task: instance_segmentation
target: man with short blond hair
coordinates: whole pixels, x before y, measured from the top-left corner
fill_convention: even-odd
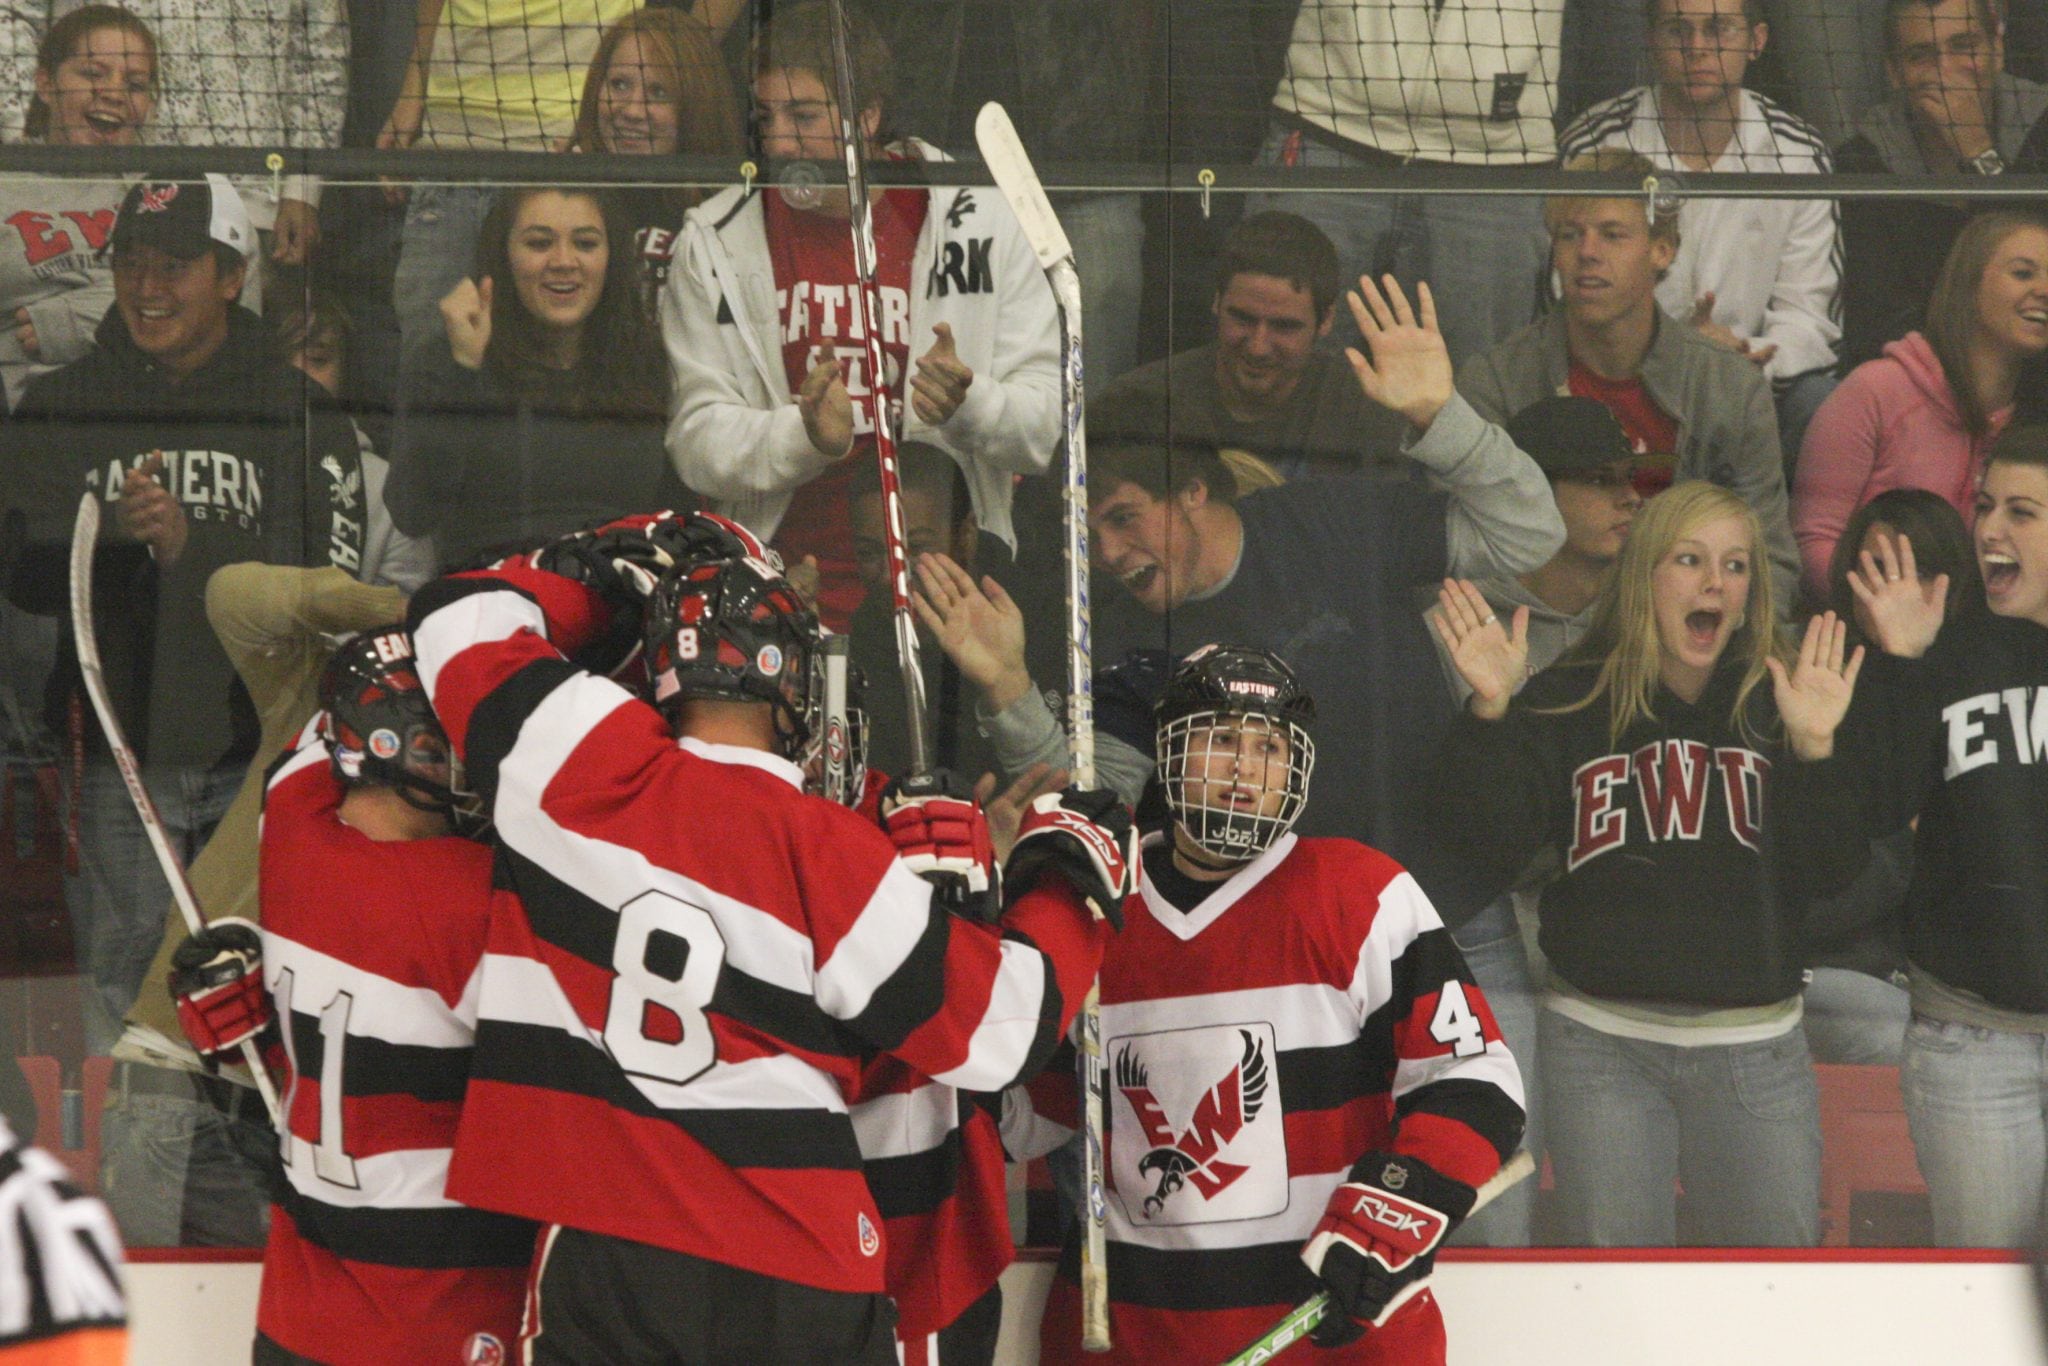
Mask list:
[[[1540,398],[1565,392],[1599,400],[1614,414],[1638,456],[1683,478],[1704,478],[1728,488],[1749,502],[1764,526],[1773,563],[1786,584],[1796,583],[1800,562],[1790,529],[1777,423],[1769,384],[1751,361],[1661,312],[1655,292],[1678,255],[1682,238],[1676,214],[1659,211],[1653,222],[1643,198],[1552,196],[1543,205],[1551,240],[1551,264],[1561,287],[1562,307],[1459,368],[1456,389],[1486,420],[1501,423]],[[1638,154],[1608,147],[1575,159],[1565,169],[1623,175],[1637,182],[1655,174],[1655,166]]]

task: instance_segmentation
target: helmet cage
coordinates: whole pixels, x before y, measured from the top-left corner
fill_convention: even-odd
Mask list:
[[[1156,737],[1156,763],[1163,798],[1176,823],[1200,849],[1220,859],[1245,862],[1265,852],[1294,826],[1303,811],[1315,758],[1314,742],[1299,720],[1261,708],[1215,707],[1178,714],[1162,723]],[[1236,729],[1249,719],[1258,719],[1288,740],[1287,768],[1277,811],[1265,814],[1262,803],[1251,809],[1211,805],[1204,799],[1205,791],[1226,781],[1207,775],[1211,764],[1227,763],[1228,778],[1263,777],[1263,791],[1274,792],[1272,764],[1256,760],[1246,761],[1236,743],[1226,749],[1212,742],[1221,727]],[[1263,766],[1263,775],[1249,771]]]
[[[813,654],[813,739],[807,744],[800,765],[805,771],[805,790],[811,794],[832,797],[847,808],[858,808],[865,794],[869,751],[869,723],[864,704],[865,672],[848,662],[847,669],[844,726],[843,734],[825,713],[827,686],[825,681],[826,655],[821,649]]]

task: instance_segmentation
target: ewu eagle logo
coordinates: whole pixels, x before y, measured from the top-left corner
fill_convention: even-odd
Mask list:
[[[1175,1132],[1149,1086],[1147,1066],[1127,1043],[1116,1056],[1116,1084],[1137,1117],[1150,1148],[1138,1162],[1138,1172],[1157,1181],[1153,1191],[1141,1203],[1147,1218],[1160,1213],[1169,1197],[1189,1182],[1207,1199],[1213,1199],[1243,1176],[1250,1167],[1220,1160],[1222,1152],[1259,1114],[1268,1090],[1269,1066],[1264,1047],[1248,1030],[1238,1030],[1244,1048],[1239,1062],[1200,1097],[1186,1130]]]

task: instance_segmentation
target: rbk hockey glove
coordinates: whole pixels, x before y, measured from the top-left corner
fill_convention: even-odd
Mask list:
[[[216,920],[180,944],[173,954],[169,985],[183,1031],[201,1056],[211,1057],[232,1050],[267,1027],[275,1016],[262,982],[260,933],[252,922],[237,917]]]
[[[1130,811],[1112,791],[1070,788],[1038,797],[1025,809],[1004,874],[1013,899],[1034,885],[1047,871],[1064,878],[1088,903],[1097,917],[1122,930],[1122,900],[1136,888],[1137,836]]]
[[[1333,1305],[1310,1339],[1321,1347],[1341,1347],[1382,1323],[1425,1288],[1439,1243],[1471,1209],[1476,1197],[1475,1189],[1442,1175],[1420,1160],[1387,1152],[1369,1152],[1353,1166],[1347,1180],[1333,1192],[1324,1214],[1301,1253],[1304,1262],[1329,1291]]]
[[[905,865],[934,885],[939,901],[949,910],[987,923],[996,919],[1001,879],[985,814],[977,802],[962,792],[949,773],[941,772],[890,781],[881,795],[878,807],[879,819]]]

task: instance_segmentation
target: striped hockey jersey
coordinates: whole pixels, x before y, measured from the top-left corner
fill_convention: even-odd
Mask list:
[[[1365,1152],[1384,1149],[1416,1156],[1451,1178],[1477,1187],[1520,1141],[1523,1087],[1488,1007],[1436,913],[1412,878],[1387,856],[1349,840],[1287,836],[1185,913],[1153,884],[1165,842],[1153,836],[1139,892],[1125,904],[1125,927],[1103,963],[1101,1007],[1104,1045],[1108,1261],[1114,1352],[1105,1358],[1081,1353],[1073,1255],[1064,1260],[1042,1323],[1042,1361],[1213,1361],[1228,1358],[1319,1287],[1298,1257],[1335,1188]],[[1066,1140],[1076,1117],[1073,1072],[1056,1067],[1006,1098],[1004,1136],[1012,1157],[1038,1156]]]
[[[98,1200],[79,1192],[56,1157],[21,1142],[0,1118],[0,1362],[7,1366],[119,1366],[128,1359],[125,1300],[121,1280],[121,1248],[112,1218]]]
[[[1037,1070],[1071,1019],[1100,958],[1101,932],[1066,887],[1034,890],[994,930],[946,915],[872,822],[802,791],[797,767],[765,752],[674,739],[654,709],[563,658],[597,635],[604,605],[583,586],[517,565],[431,584],[411,604],[421,677],[473,780],[489,799],[501,845],[501,879],[518,890],[521,909],[494,922],[483,975],[476,1061],[451,1186],[471,1203],[666,1248],[823,1289],[874,1294],[884,1289],[881,1218],[865,1182],[846,1101],[863,1057],[881,1049],[944,1085],[992,1091]]]
[[[507,1357],[515,1344],[535,1229],[525,1221],[458,1205],[446,1192],[448,1168],[470,1063],[480,965],[494,899],[489,847],[456,836],[407,841],[373,841],[338,818],[345,791],[310,723],[296,750],[280,762],[266,789],[260,864],[264,974],[282,1029],[286,1070],[283,1186],[272,1216],[258,1309],[258,1331],[294,1353],[339,1366],[380,1366],[393,1361],[488,1361],[491,1341]]]

